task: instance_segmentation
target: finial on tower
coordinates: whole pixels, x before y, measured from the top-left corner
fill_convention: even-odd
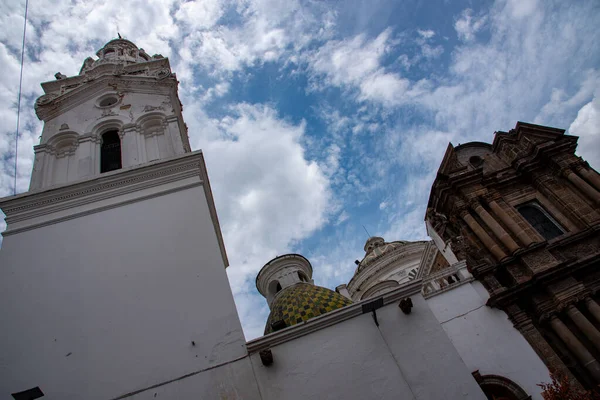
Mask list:
[[[117,32],[119,40],[120,39],[122,39],[122,38],[119,32]]]

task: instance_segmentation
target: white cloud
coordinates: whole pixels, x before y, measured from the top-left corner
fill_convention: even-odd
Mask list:
[[[345,210],[340,213],[336,221],[335,225],[339,225],[344,222],[350,218],[350,216]]]
[[[582,156],[585,160],[589,162],[594,169],[600,170],[600,100],[597,94],[593,100],[586,104],[579,110],[575,119],[568,129],[568,133],[574,135],[579,136],[578,147],[577,153]]]
[[[253,281],[259,269],[271,258],[289,251],[294,243],[308,236],[326,222],[330,216],[332,195],[326,174],[316,162],[307,160],[301,143],[305,130],[305,123],[293,124],[278,117],[276,111],[265,105],[239,104],[231,107],[227,116],[217,120],[212,120],[201,116],[196,105],[192,103],[185,109],[185,115],[190,131],[193,147],[203,149],[205,156],[226,246],[231,263],[228,274],[248,340],[262,334],[267,314],[264,300],[253,291]],[[263,310],[257,315],[257,309]]]
[[[471,41],[475,39],[475,35],[480,31],[485,24],[486,20],[486,16],[477,17],[473,17],[473,13],[471,9],[465,9],[460,16],[455,22],[454,26],[458,36],[463,41],[467,42]]]
[[[192,31],[200,29],[207,29],[213,27],[223,15],[224,11],[224,4],[219,1],[204,0],[202,1],[192,1],[184,2],[175,13],[175,18],[180,21],[186,26],[187,30]]]
[[[275,0],[254,0],[256,1],[223,2],[219,5],[217,1],[191,3],[184,3],[175,15],[176,20],[189,28],[190,33],[183,38],[183,45],[179,55],[184,63],[209,70],[218,75],[231,73],[239,70],[246,66],[281,60],[285,55],[287,59],[303,49],[317,38],[327,38],[332,28],[333,14],[323,5],[292,0],[284,2]],[[240,19],[240,24],[218,24],[219,19],[227,12],[233,14]],[[200,15],[199,24],[196,15]]]
[[[429,39],[432,38],[435,34],[436,33],[432,30],[424,30],[418,29],[417,31],[420,36],[425,39]]]
[[[341,86],[349,84],[359,84],[364,79],[377,72],[380,67],[380,59],[389,49],[388,41],[390,37],[391,31],[387,29],[370,42],[364,35],[358,35],[353,38],[341,41],[333,40],[328,42],[323,46],[311,57],[309,61],[314,71],[318,74],[323,74],[326,78],[325,83],[336,86]]]

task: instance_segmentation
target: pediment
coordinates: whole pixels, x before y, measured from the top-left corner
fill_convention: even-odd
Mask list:
[[[48,121],[63,113],[64,113],[89,100],[97,97],[106,92],[131,92],[161,94],[169,94],[177,91],[177,81],[175,77],[171,76],[166,79],[157,79],[157,77],[145,76],[123,76],[105,75],[93,80],[85,82],[77,87],[62,94],[47,94],[42,96],[36,101],[35,108],[36,113],[39,119],[44,121]]]

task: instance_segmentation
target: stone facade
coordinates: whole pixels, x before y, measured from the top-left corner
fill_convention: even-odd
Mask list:
[[[575,153],[577,137],[565,135],[564,130],[519,122],[510,132],[496,132],[493,144],[473,142],[457,146],[449,145],[431,190],[426,217],[428,230],[441,250],[451,249],[458,259],[466,260],[469,271],[489,291],[488,305],[503,310],[552,372],[568,375],[576,384],[589,388],[600,384],[600,308],[597,303],[600,284],[600,211],[600,175]]]

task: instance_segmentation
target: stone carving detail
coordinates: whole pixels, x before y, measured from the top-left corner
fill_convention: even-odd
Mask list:
[[[492,274],[489,274],[482,278],[488,291],[491,295],[492,295],[499,292],[504,290],[504,288]]]
[[[516,264],[512,264],[506,267],[508,271],[515,280],[518,283],[522,283],[527,281],[531,278],[532,274],[527,268],[521,265]]]
[[[461,260],[465,260],[467,256],[467,245],[466,245],[464,237],[460,235],[456,235],[458,236],[453,236],[450,242],[451,244],[451,248],[454,254],[459,261]]]
[[[159,80],[161,80],[171,76],[171,72],[170,69],[166,68],[165,68],[158,70],[155,74],[156,78]]]
[[[143,112],[147,112],[157,110],[165,111],[165,109],[162,105],[158,106],[156,106],[146,105],[143,110]]]
[[[119,114],[114,111],[112,110],[114,109],[104,109],[102,112],[100,119],[101,118],[109,116],[118,116]]]
[[[57,95],[53,93],[49,93],[41,96],[36,100],[35,107],[39,107],[47,105],[53,101],[57,96]]]
[[[522,257],[523,262],[535,273],[548,269],[559,263],[556,259],[549,251],[543,249],[538,251],[525,254]]]
[[[587,257],[595,254],[600,253],[600,239],[594,239],[579,243],[572,246],[555,251],[557,256],[564,260],[568,260],[573,259]]]

